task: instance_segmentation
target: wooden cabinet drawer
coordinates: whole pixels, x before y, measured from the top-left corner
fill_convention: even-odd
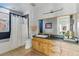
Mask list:
[[[52,51],[60,53],[60,49],[61,51],[60,47],[51,47],[50,50],[54,50]]]

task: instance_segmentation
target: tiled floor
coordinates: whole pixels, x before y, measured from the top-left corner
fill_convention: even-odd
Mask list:
[[[18,48],[14,50],[8,52],[0,55],[1,56],[44,56],[44,55],[32,49],[25,49],[24,46],[19,48]]]
[[[25,56],[47,56],[35,50],[33,50],[25,54]]]

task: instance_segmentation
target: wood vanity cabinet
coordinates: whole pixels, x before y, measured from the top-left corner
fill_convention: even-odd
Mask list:
[[[56,39],[53,40],[41,38],[35,37],[33,37],[32,41],[32,45],[33,49],[34,49],[42,53],[43,54],[51,56],[64,56],[71,55],[69,56],[74,55],[79,55],[78,51],[79,53],[79,46],[75,44],[69,43],[63,41],[55,40]]]
[[[55,45],[53,41],[48,39],[41,38],[35,37],[33,37],[32,41],[32,45],[33,49],[34,49],[46,55],[53,55],[55,52],[55,48],[52,48],[56,46]]]

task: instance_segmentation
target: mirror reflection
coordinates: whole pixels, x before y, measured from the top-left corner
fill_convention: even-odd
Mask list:
[[[78,42],[78,38],[79,34],[78,29],[79,31],[79,25],[78,18],[77,18],[79,15],[77,14],[73,14],[71,15],[67,15],[55,17],[43,19],[39,20],[39,34],[46,35],[50,36],[49,37],[49,38],[62,39],[66,41]]]

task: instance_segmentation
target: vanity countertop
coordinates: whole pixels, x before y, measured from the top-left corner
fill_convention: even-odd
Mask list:
[[[37,36],[33,36],[33,38],[39,38],[43,39],[52,40],[61,41],[70,43],[74,44],[72,43],[77,44],[79,43],[75,40],[71,41],[73,40],[67,40],[59,38],[50,37],[47,35],[35,35]]]

